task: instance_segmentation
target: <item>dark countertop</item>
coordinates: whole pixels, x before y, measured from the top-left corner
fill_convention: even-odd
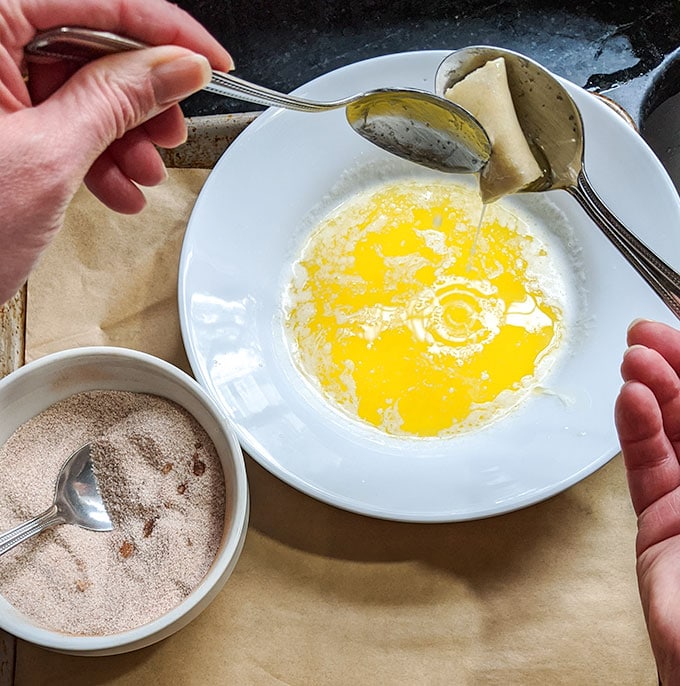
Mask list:
[[[181,0],[177,3],[206,25],[231,53],[237,65],[234,74],[278,90],[289,91],[319,75],[355,61],[384,54],[421,49],[453,49],[474,44],[490,44],[515,50],[535,59],[555,73],[589,89],[606,94],[622,105],[638,124],[658,102],[657,90],[664,90],[663,99],[680,90],[680,79],[659,89],[660,76],[680,44],[680,2],[676,0],[653,0],[645,5],[627,0],[559,2],[552,0],[490,0],[483,2],[472,0],[325,0]],[[188,116],[254,111],[260,107],[200,92],[183,105]]]
[[[576,0],[570,3],[553,0],[177,0],[180,5],[210,29],[236,60],[235,75],[286,93],[324,73],[359,60],[404,51],[431,49],[453,50],[475,44],[495,45],[526,54],[557,74],[585,88],[608,96],[627,111],[680,190],[680,0],[652,0],[645,5],[631,0]],[[201,92],[182,104],[187,117],[258,111],[262,107]]]

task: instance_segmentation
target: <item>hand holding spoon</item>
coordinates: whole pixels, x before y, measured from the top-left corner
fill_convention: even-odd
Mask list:
[[[61,524],[74,524],[93,531],[111,531],[113,527],[98,489],[91,461],[91,445],[87,444],[74,452],[62,466],[57,480],[54,501],[51,507],[41,514],[11,529],[0,536],[0,556],[31,537],[51,527]]]
[[[480,171],[490,156],[490,145],[487,135],[475,118],[462,108],[434,94],[414,89],[377,89],[335,101],[319,102],[281,93],[256,85],[227,73],[214,71],[211,82],[203,89],[213,93],[267,106],[271,106],[306,112],[320,112],[344,108],[349,125],[362,137],[397,156],[443,172],[465,173]],[[148,47],[140,42],[108,32],[71,27],[61,27],[38,35],[26,48],[27,59],[64,59],[85,62],[102,55]]]

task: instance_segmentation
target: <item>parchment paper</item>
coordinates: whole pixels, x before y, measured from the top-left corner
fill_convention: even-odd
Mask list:
[[[148,200],[146,209],[140,215],[122,216],[107,210],[83,187],[68,210],[66,225],[29,280],[28,291],[31,304],[27,306],[26,359],[30,360],[57,350],[85,345],[113,345],[133,348],[159,356],[188,371],[189,367],[181,340],[177,307],[177,274],[180,250],[189,214],[208,172],[203,169],[172,170],[173,178],[160,187],[144,190]]]
[[[507,515],[474,522],[432,525],[403,524],[366,518],[326,506],[286,486],[246,456],[252,500],[251,523],[244,551],[232,577],[212,605],[186,628],[158,645],[116,657],[85,658],[60,655],[20,641],[17,653],[17,686],[104,684],[138,685],[309,684],[586,685],[653,686],[657,681],[636,588],[633,547],[636,525],[627,494],[620,456],[588,479],[549,501]],[[73,345],[121,344],[156,354],[188,370],[179,333],[176,300],[177,263],[183,232],[195,197],[208,172],[197,170],[172,170],[168,183],[149,192],[149,208],[139,217],[121,217],[104,210],[84,191],[75,199],[65,228],[29,282],[27,350],[30,359]]]

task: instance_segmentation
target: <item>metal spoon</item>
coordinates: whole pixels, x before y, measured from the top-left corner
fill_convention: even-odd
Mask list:
[[[487,135],[475,118],[462,108],[434,94],[414,89],[377,89],[335,101],[319,102],[277,92],[251,83],[227,73],[214,71],[211,82],[203,89],[213,93],[267,106],[272,106],[307,112],[321,112],[344,107],[348,122],[355,131],[374,144],[398,156],[439,171],[461,173],[480,171],[490,155],[490,145]],[[148,47],[140,42],[108,32],[71,27],[62,27],[38,35],[26,48],[27,59],[59,58],[84,62],[105,54]]]
[[[91,445],[87,444],[81,447],[70,456],[61,468],[56,485],[54,501],[51,507],[41,514],[11,529],[0,536],[0,556],[26,540],[48,528],[61,524],[74,524],[93,531],[111,531],[113,527],[99,492],[91,461]]]
[[[680,318],[680,275],[642,243],[609,209],[590,185],[584,166],[584,132],[580,111],[568,92],[553,74],[529,58],[508,50],[486,46],[475,46],[458,50],[447,57],[438,68],[435,78],[435,92],[442,95],[454,84],[490,60],[501,57],[505,60],[509,84],[518,118],[532,150],[544,173],[543,177],[524,190],[531,192],[562,188],[568,192],[677,317]]]

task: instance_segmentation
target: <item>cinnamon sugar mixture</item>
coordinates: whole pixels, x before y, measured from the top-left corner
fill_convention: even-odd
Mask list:
[[[87,442],[94,442],[92,454],[100,490],[115,530],[111,532],[93,532],[71,525],[60,525],[24,542],[0,558],[0,594],[18,610],[46,628],[79,635],[102,635],[128,630],[155,619],[180,603],[201,581],[216,555],[224,528],[225,496],[224,475],[213,443],[193,417],[173,402],[153,395],[114,391],[81,392],[57,403],[21,426],[0,449],[0,530],[5,530],[42,512],[51,505],[59,468],[74,450]]]

